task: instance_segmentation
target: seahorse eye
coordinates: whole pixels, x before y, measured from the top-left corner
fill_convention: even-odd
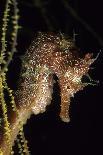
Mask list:
[[[67,89],[70,89],[70,86],[67,86]]]

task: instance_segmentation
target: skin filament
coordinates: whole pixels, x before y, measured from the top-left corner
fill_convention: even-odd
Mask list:
[[[56,35],[52,33],[39,33],[37,38],[33,41],[30,47],[27,51],[24,57],[22,65],[21,73],[21,77],[19,81],[18,88],[14,95],[15,99],[16,107],[17,107],[18,115],[14,112],[10,111],[9,117],[8,115],[11,131],[10,143],[8,144],[5,137],[5,132],[4,134],[0,134],[0,147],[3,153],[3,155],[9,155],[10,153],[10,147],[13,146],[15,140],[21,127],[22,126],[26,123],[27,119],[34,113],[35,115],[46,111],[46,106],[51,102],[53,87],[53,77],[54,73],[58,78],[58,81],[61,92],[61,105],[60,116],[61,120],[65,122],[69,122],[70,120],[69,113],[69,109],[71,97],[73,97],[75,93],[83,89],[86,85],[85,83],[82,83],[82,77],[87,74],[91,64],[96,60],[92,58],[92,54],[89,53],[85,55],[82,59],[79,55],[79,51],[72,39],[66,39],[63,35],[59,34]]]

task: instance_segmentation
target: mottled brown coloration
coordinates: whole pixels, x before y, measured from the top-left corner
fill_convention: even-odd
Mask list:
[[[89,54],[86,54],[84,58],[80,58],[79,55],[78,50],[71,38],[66,40],[64,36],[60,34],[56,35],[52,33],[47,33],[45,34],[39,33],[38,37],[32,43],[25,55],[24,58],[22,66],[21,77],[19,81],[18,89],[15,93],[15,100],[17,107],[19,116],[14,115],[13,119],[13,123],[12,121],[10,122],[12,135],[11,140],[11,145],[12,145],[18,133],[19,129],[20,123],[24,124],[28,118],[32,113],[37,114],[44,112],[46,110],[46,106],[50,103],[52,95],[53,81],[53,74],[55,74],[58,78],[58,80],[61,92],[61,108],[60,115],[61,119],[65,122],[69,122],[70,121],[69,114],[69,109],[71,97],[73,97],[75,93],[82,89],[86,86],[81,80],[83,75],[87,74],[88,71],[90,66],[94,61],[94,59],[91,59],[92,55],[88,53]],[[1,146],[3,151],[6,147],[8,151],[7,143],[4,141]],[[8,152],[4,153],[5,154]]]
[[[22,87],[20,85],[19,91],[16,96],[18,101],[17,101],[22,108],[21,104],[27,104],[26,100],[31,100],[32,97],[29,96],[34,96],[37,91],[34,91],[34,87],[38,85],[34,84],[37,82],[37,76],[41,73],[40,69],[44,66],[46,66],[48,73],[45,72],[44,75],[45,76],[49,74],[56,74],[59,80],[59,83],[61,91],[61,110],[60,117],[61,117],[63,121],[69,121],[69,112],[70,98],[78,91],[83,89],[85,85],[86,84],[83,84],[81,80],[82,76],[86,74],[89,70],[89,66],[93,63],[94,59],[91,59],[92,54],[86,54],[85,58],[80,58],[79,55],[78,50],[74,43],[72,39],[68,39],[67,41],[63,35],[57,34],[59,35],[54,35],[53,33],[45,34],[39,33],[39,34],[36,40],[32,43],[25,56],[23,65],[22,74],[22,79],[21,83]],[[20,101],[18,97],[18,96],[20,95]],[[36,71],[36,76],[35,74]]]

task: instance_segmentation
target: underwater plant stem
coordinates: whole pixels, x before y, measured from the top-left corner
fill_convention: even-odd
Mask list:
[[[19,114],[18,117],[15,118],[15,120],[13,120],[13,122],[11,126],[10,125],[11,131],[10,135],[11,133],[10,140],[10,144],[9,146],[5,136],[4,137],[1,147],[1,149],[3,153],[3,155],[10,155],[12,146],[14,145],[14,141],[15,141],[21,127],[25,124],[27,120],[30,116],[32,113],[32,112],[29,108],[25,110],[23,109],[19,110],[18,113]],[[27,155],[29,154],[28,152]]]

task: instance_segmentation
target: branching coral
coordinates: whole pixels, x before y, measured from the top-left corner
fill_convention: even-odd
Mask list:
[[[5,91],[9,92],[8,93],[8,95],[11,101],[9,103],[12,110],[12,111],[18,115],[18,113],[14,99],[14,97],[12,93],[12,91],[8,86],[6,80],[6,73],[8,69],[8,66],[12,59],[13,55],[16,50],[17,38],[17,34],[19,26],[18,25],[18,17],[19,19],[18,13],[17,2],[14,0],[7,0],[3,18],[2,32],[1,41],[0,58],[0,117],[1,121],[0,126],[0,154],[10,154],[10,151],[12,155],[13,154],[11,142],[12,131],[11,130],[11,125],[9,121],[8,111],[7,102],[5,98]],[[7,37],[8,25],[10,19],[13,30],[11,34],[10,41],[10,49],[8,52],[7,48],[8,44],[7,41]],[[21,139],[24,143],[24,152],[28,152],[27,147],[27,146],[24,135],[23,134],[22,128],[20,128],[20,131]],[[6,142],[7,144],[7,146],[3,149],[2,145],[2,141]],[[9,17],[11,12],[11,10],[13,10],[13,14],[11,18]],[[20,146],[20,153],[22,148],[22,147],[18,141],[18,145]],[[8,147],[7,151],[6,148],[6,147]],[[9,153],[8,151],[9,149]]]

